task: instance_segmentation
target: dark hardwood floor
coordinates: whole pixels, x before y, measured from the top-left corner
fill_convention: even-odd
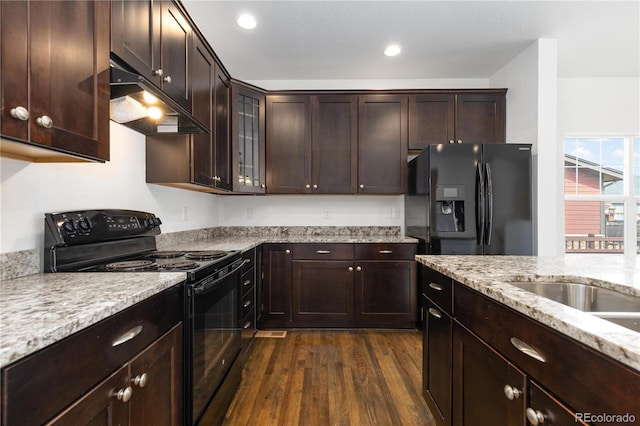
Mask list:
[[[290,330],[285,338],[255,338],[244,368],[242,383],[227,413],[224,425],[403,425],[431,425],[435,423],[421,395],[422,343],[421,333],[416,330],[401,331],[343,330]]]

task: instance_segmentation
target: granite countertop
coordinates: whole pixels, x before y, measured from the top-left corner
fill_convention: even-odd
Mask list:
[[[0,282],[0,368],[100,321],[185,280],[187,275],[183,272],[146,273],[73,273],[35,274]]]
[[[49,274],[35,273],[17,278],[0,280],[0,368],[62,339],[185,280],[187,275],[183,272],[145,272],[141,273],[63,273]],[[264,243],[416,243],[417,240],[396,235],[363,235],[348,229],[348,234],[312,235],[295,233],[264,235],[211,236],[204,231],[198,231],[163,235],[164,239],[158,241],[157,248],[161,250],[236,250],[245,251]],[[34,253],[28,252],[23,257],[21,252],[10,259],[10,264],[20,266],[33,264]]]
[[[640,333],[636,332],[582,311],[561,304],[508,284],[507,281],[524,281],[549,282],[553,281],[578,282],[612,289],[624,293],[640,296],[640,265],[633,260],[625,260],[622,256],[602,255],[567,255],[559,257],[499,256],[419,256],[415,259],[421,263],[443,273],[459,282],[580,342],[640,372]]]

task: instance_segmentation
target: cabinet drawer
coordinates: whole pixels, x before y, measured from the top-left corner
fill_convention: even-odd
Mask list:
[[[354,244],[334,243],[302,243],[293,245],[292,249],[293,259],[296,260],[302,259],[307,260],[354,260]]]
[[[241,281],[241,287],[240,294],[243,296],[250,291],[252,291],[254,286],[254,271],[252,270],[242,274]]]
[[[417,250],[417,244],[401,243],[378,243],[374,244],[366,243],[355,244],[355,255],[356,259],[378,260],[414,260]]]
[[[180,321],[182,316],[182,284],[164,291],[90,327],[72,335],[4,369],[2,379],[3,398],[6,404],[3,408],[3,417],[7,424],[34,425],[45,422],[121,366]]]
[[[245,273],[253,269],[256,261],[256,252],[255,248],[244,252],[242,254],[243,259],[245,262],[242,267],[242,273]]]
[[[458,321],[478,335],[546,388],[553,390],[554,394],[576,412],[603,413],[637,413],[637,391],[640,387],[640,373],[616,362],[526,316],[514,311],[463,285],[456,283],[454,291],[454,311]],[[534,351],[545,360],[538,360],[527,354]],[[607,386],[605,398],[602,385],[608,383],[616,385]]]
[[[432,301],[451,316],[453,305],[452,291],[453,285],[453,280],[445,275],[427,267],[423,266],[422,273],[422,292]]]
[[[249,311],[253,309],[255,302],[255,296],[253,291],[248,291],[241,299],[241,310],[242,308],[241,316],[243,319],[245,315],[246,316]]]

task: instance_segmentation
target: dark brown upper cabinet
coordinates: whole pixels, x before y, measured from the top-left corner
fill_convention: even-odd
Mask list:
[[[357,148],[358,144],[357,135],[357,96],[345,95],[319,95],[311,97],[312,115],[311,121],[312,125],[310,178],[305,185],[306,189],[313,193],[338,194],[352,194],[356,192],[357,178]]]
[[[186,134],[159,134],[146,136],[146,182],[205,192],[228,192],[231,188],[230,164],[229,111],[229,101],[230,81],[203,40],[196,38],[193,44],[190,67],[191,77],[194,82],[193,89],[193,116],[208,129],[210,133]]]
[[[2,155],[30,161],[54,161],[109,160],[109,2],[31,1],[2,2],[0,4],[1,73],[2,109],[0,127],[3,138],[0,144]]]
[[[310,159],[311,131],[311,108],[310,95],[273,95],[267,96],[266,119],[266,141],[267,145],[266,158],[266,176],[267,192],[274,194],[279,193],[292,194],[309,192],[305,186],[309,184],[307,179]]]
[[[188,59],[192,40],[192,29],[184,12],[174,2],[166,0],[129,1],[125,0],[113,0],[111,7],[111,24],[112,30],[111,51],[130,67],[154,83],[174,100],[188,111],[192,110],[191,87]]]
[[[234,192],[243,193],[264,194],[266,186],[265,165],[265,119],[266,97],[263,91],[233,80],[231,88],[231,129],[232,153],[231,157],[232,175],[232,188]]]
[[[506,109],[505,89],[488,89],[480,91],[448,93],[432,93],[410,94],[409,99],[409,150],[421,150],[430,144],[453,143],[505,143]]]
[[[408,129],[408,96],[399,94],[377,95],[359,95],[358,118],[358,193],[369,194],[400,194],[405,192],[406,186],[406,165]]]

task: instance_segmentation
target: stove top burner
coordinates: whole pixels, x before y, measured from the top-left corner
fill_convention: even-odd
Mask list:
[[[148,270],[157,269],[158,265],[154,261],[150,260],[132,260],[130,261],[125,261],[110,263],[104,266],[107,270],[116,271],[124,271],[128,272],[137,271],[143,271]]]
[[[194,269],[200,266],[196,262],[189,260],[173,260],[170,261],[159,263],[159,267],[165,270],[185,270]]]
[[[155,251],[157,252],[150,253],[148,256],[152,258],[163,259],[167,259],[180,257],[184,255],[184,252],[180,251]]]
[[[193,251],[185,253],[184,257],[187,259],[200,260],[209,260],[219,258],[225,256],[228,252],[221,250],[209,250],[207,251]]]

